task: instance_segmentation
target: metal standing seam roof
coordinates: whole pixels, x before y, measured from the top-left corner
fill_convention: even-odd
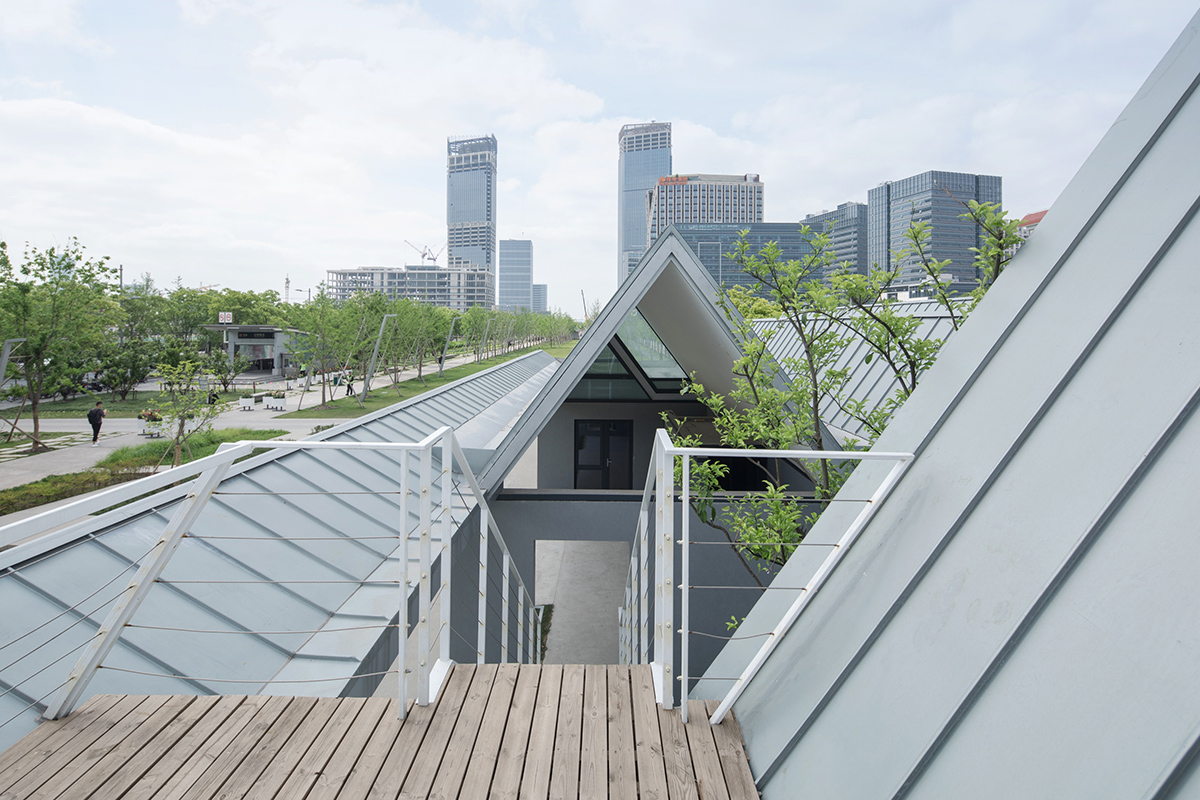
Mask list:
[[[854,338],[837,359],[833,368],[850,370],[845,389],[847,396],[867,401],[867,412],[877,409],[900,387],[890,368],[879,358],[866,359],[872,352],[860,338]],[[893,307],[898,313],[920,318],[922,322],[916,334],[924,340],[940,339],[944,341],[954,332],[948,311],[934,300],[896,303]],[[761,336],[764,331],[773,329],[777,331],[768,344],[768,349],[779,363],[802,357],[801,343],[791,326],[778,319],[755,319],[752,324],[755,334]],[[826,398],[821,405],[821,419],[829,429],[841,434],[863,439],[863,425],[844,411],[830,398]]]
[[[321,680],[352,676],[396,609],[397,462],[399,453],[328,451],[269,452],[234,466],[173,557],[133,620],[136,625],[242,632],[205,634],[127,628],[105,664],[137,671],[239,680],[233,684],[152,677],[101,669],[88,688],[93,693],[267,693],[336,695],[347,682]],[[89,640],[132,574],[131,567],[151,549],[189,485],[184,484],[77,525],[78,535],[56,533],[0,553],[0,644],[26,637],[0,652],[0,694],[33,675],[21,688],[0,698],[0,723],[61,684],[78,655],[36,674],[54,660]],[[444,424],[455,427],[464,448],[485,448],[556,371],[558,361],[541,350],[312,437],[323,441],[418,441]],[[33,727],[39,707],[0,729],[0,750]],[[318,634],[292,633],[261,635],[246,631],[305,631],[375,626],[371,629]],[[319,583],[171,583],[185,580],[319,581]],[[463,520],[474,499],[457,497],[455,519]],[[268,679],[302,681],[264,688]],[[391,585],[360,585],[367,579],[393,581]],[[16,663],[9,663],[31,649],[36,651]],[[205,536],[254,538],[205,540]]]
[[[1200,796],[1200,620],[1196,600],[1200,561],[1193,497],[1200,478],[1200,329],[1193,323],[1200,247],[1200,14],[1195,16],[961,331],[957,332],[877,446],[917,454],[915,462],[735,705],[764,798],[1038,797],[1165,798]],[[697,691],[716,696],[730,685],[714,677],[739,673],[758,646],[741,640],[726,647]],[[739,629],[746,637],[772,629],[796,594],[769,592]],[[803,586],[822,558],[803,547],[776,578],[784,586]],[[838,538],[854,511],[833,506],[809,535],[813,544]],[[863,494],[881,481],[881,468],[863,463],[846,486]]]

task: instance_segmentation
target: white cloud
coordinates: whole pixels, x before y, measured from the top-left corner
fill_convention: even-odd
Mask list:
[[[31,42],[47,40],[98,53],[109,53],[109,48],[97,39],[83,35],[78,24],[78,0],[0,0],[0,41],[21,42]]]

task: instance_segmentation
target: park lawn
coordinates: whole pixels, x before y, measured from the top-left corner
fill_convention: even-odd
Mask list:
[[[3,440],[8,437],[6,432],[0,431],[0,453],[4,453],[17,449],[28,449],[32,444],[32,440],[19,431],[14,433],[10,443]],[[49,446],[53,446],[52,440],[59,437],[77,435],[70,432],[40,432],[40,439]]]
[[[481,362],[456,366],[445,370],[442,377],[438,378],[436,366],[428,367],[423,381],[415,378],[398,383],[399,392],[385,375],[379,374],[372,380],[373,386],[361,409],[355,397],[344,397],[344,388],[329,389],[338,396],[321,408],[319,387],[310,390],[303,398],[304,407],[297,411],[282,414],[277,418],[316,419],[345,419],[354,418],[377,411],[497,365],[542,348],[536,347],[501,355]]]
[[[578,340],[573,340],[564,344],[551,347],[542,348],[550,355],[556,358],[565,358],[574,348]]]
[[[129,399],[122,401],[108,394],[88,395],[77,396],[67,401],[42,401],[39,405],[39,419],[85,418],[88,412],[98,400],[102,402],[108,418],[136,418],[140,412],[149,407],[154,407],[158,405],[159,392],[139,392],[136,400],[130,392]],[[241,392],[220,393],[220,401],[225,402],[236,402]],[[0,411],[0,419],[11,420],[18,410],[14,407]],[[29,406],[27,404],[21,415],[20,427],[25,427],[31,418]]]
[[[119,448],[100,461],[95,468],[82,472],[54,475],[30,483],[0,491],[0,516],[98,490],[143,477],[147,474],[146,469],[157,463],[172,442],[159,440],[132,447]],[[221,442],[270,439],[287,432],[280,430],[258,430],[235,428],[198,433],[191,438],[192,456],[197,459],[214,453]],[[185,463],[189,461],[186,450],[183,455]]]

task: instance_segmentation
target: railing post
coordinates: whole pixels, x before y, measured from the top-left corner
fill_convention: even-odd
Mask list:
[[[425,706],[429,704],[430,680],[428,659],[430,650],[430,636],[429,621],[431,606],[431,501],[430,493],[431,465],[431,449],[426,447],[420,451],[419,494],[420,498],[419,559],[420,578],[419,589],[418,646],[417,705]]]
[[[70,713],[78,703],[95,673],[119,638],[124,628],[159,577],[180,543],[198,517],[204,505],[225,475],[236,454],[232,449],[227,460],[200,475],[169,521],[155,547],[148,556],[83,653],[64,684],[44,713],[45,719],[58,719]]]
[[[506,552],[503,557],[502,588],[503,593],[502,604],[502,636],[501,663],[508,663],[509,637],[509,606],[510,584],[510,557]]]
[[[664,651],[661,659],[662,669],[662,691],[663,707],[669,709],[674,707],[675,674],[674,665],[674,565],[674,455],[668,455],[665,450],[662,458],[664,466],[664,482],[659,486],[663,496],[663,524],[660,539],[663,550],[663,617]]]
[[[479,550],[479,583],[478,616],[479,625],[477,636],[477,664],[485,664],[487,611],[487,602],[489,547],[489,510],[480,503],[477,507],[480,515]]]
[[[517,663],[525,663],[526,646],[527,620],[525,616],[524,591],[518,591],[517,602],[517,611],[516,618],[518,621],[517,641],[518,645]]]
[[[409,586],[409,483],[410,450],[400,450],[400,521],[399,525],[400,551],[399,578],[400,602],[398,614],[399,626],[399,642],[398,651],[399,717],[402,721],[406,717],[407,701],[407,671]]]
[[[690,457],[684,453],[682,457],[681,486],[682,500],[680,509],[682,534],[681,539],[680,630],[681,644],[679,680],[680,688],[682,722],[686,724],[688,720],[689,632],[689,622],[690,559],[689,548],[690,520],[689,507]]]
[[[640,552],[639,577],[638,581],[639,589],[638,606],[639,618],[637,623],[640,642],[640,651],[641,663],[645,663],[648,658],[649,645],[648,638],[648,608],[649,584],[648,580],[649,574],[648,561],[649,557],[648,534],[648,512],[643,508],[639,514],[639,538],[638,545]]]
[[[451,592],[452,568],[452,558],[451,551],[453,531],[453,521],[449,512],[452,500],[451,484],[452,450],[450,439],[454,435],[452,429],[447,429],[440,442],[441,470],[441,504],[439,518],[439,530],[442,541],[441,556],[441,584],[439,610],[439,658],[447,664],[451,661],[450,648],[453,596]]]

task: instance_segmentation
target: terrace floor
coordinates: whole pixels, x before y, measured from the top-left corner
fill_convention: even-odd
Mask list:
[[[0,798],[62,798],[104,800],[143,798],[239,798],[305,800],[344,798],[697,798],[757,799],[740,731],[732,714],[719,726],[709,726],[703,701],[691,701],[686,727],[677,710],[666,711],[656,706],[649,666],[493,665],[453,667],[436,702],[424,707],[410,705],[406,720],[399,720],[397,700],[266,696],[95,696],[66,719],[44,723],[0,756]]]

